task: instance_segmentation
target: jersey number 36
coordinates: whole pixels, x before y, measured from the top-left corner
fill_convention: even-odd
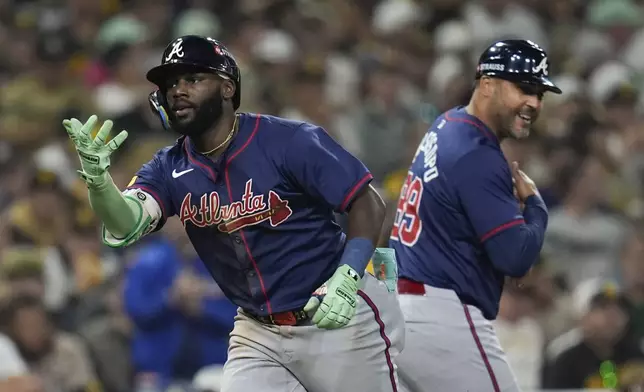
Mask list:
[[[422,223],[418,215],[418,211],[422,197],[423,185],[421,179],[409,173],[402,187],[400,196],[397,207],[390,239],[395,241],[399,241],[406,246],[413,246],[417,241],[422,230]]]

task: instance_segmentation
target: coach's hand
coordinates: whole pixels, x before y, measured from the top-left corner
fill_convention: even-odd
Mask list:
[[[336,329],[346,326],[354,315],[356,311],[358,286],[361,278],[356,271],[347,265],[340,265],[326,284],[326,292],[320,304],[320,297],[314,294],[304,307],[304,311],[308,313],[315,312],[311,321],[320,328],[327,329]]]
[[[127,131],[122,131],[107,144],[106,141],[112,128],[113,124],[110,120],[105,121],[94,138],[90,135],[96,124],[98,119],[96,115],[92,115],[84,125],[77,118],[67,119],[63,120],[63,124],[70,138],[74,144],[80,159],[82,170],[78,171],[81,177],[88,185],[95,185],[105,179],[105,175],[110,165],[110,156],[126,139],[128,135]]]
[[[519,169],[519,164],[516,162],[512,162],[512,174],[516,190],[517,196],[522,203],[529,197],[535,195],[539,195],[538,189],[536,185],[533,180],[528,177],[523,171]]]

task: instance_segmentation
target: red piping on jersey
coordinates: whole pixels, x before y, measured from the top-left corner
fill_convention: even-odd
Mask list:
[[[500,388],[496,376],[482,345],[474,324],[472,320],[471,315],[468,308],[466,304],[462,304],[466,318],[470,328],[471,333],[485,366],[493,386],[495,392],[500,392]]]
[[[136,184],[126,188],[127,189],[139,189],[148,193],[156,200],[162,211],[162,219],[166,219],[167,218],[166,209],[163,203],[157,193],[148,187],[143,185],[136,185]]]
[[[186,143],[184,141],[184,148],[186,152],[186,154],[188,158],[191,163],[200,167],[204,169],[208,172],[210,176],[212,181],[215,182],[216,178],[216,176],[212,168],[205,164],[193,158]]]
[[[498,144],[498,138],[492,133],[484,127],[477,123],[471,120],[467,119],[450,117],[449,112],[446,112],[444,118],[449,121],[460,122],[461,122],[469,124],[475,127],[479,130],[487,137],[497,142]]]
[[[486,233],[481,237],[480,241],[483,242],[485,241],[499,232],[514,226],[525,223],[525,221],[523,218],[519,218],[496,227]]]
[[[259,127],[260,121],[260,114],[257,114],[256,120],[253,132],[252,133],[247,140],[238,151],[237,151],[227,160],[226,165],[230,164],[231,161],[249,145],[251,141],[254,137]]]
[[[225,174],[225,180],[229,198],[232,202],[233,197],[232,194],[232,189],[230,183],[228,168],[231,161],[239,155],[250,143],[255,136],[259,128],[260,120],[260,116],[258,113],[257,116],[254,128],[248,139],[241,148],[237,151],[227,160],[224,172]],[[259,280],[260,286],[265,298],[268,314],[272,314],[272,308],[264,283],[263,279],[256,262],[251,252],[244,234],[243,229],[239,229],[239,233],[244,244],[245,249]]]
[[[381,317],[378,309],[374,302],[370,298],[366,293],[360,290],[356,293],[366,302],[366,304],[370,307],[374,314],[375,321],[376,321],[379,327],[380,336],[383,340],[385,344],[385,356],[386,362],[389,372],[389,376],[391,383],[393,392],[398,392],[395,374],[395,369],[391,357],[390,353],[390,349],[392,345],[390,340],[386,334],[385,325]]]
[[[373,179],[373,177],[371,173],[367,173],[363,178],[354,185],[345,197],[340,207],[340,212],[344,212],[348,205],[351,201],[355,195],[362,187],[365,183],[366,182],[372,179]]]

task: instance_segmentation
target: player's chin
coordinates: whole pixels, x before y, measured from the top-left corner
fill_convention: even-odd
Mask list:
[[[172,122],[177,125],[184,128],[189,126],[193,121],[195,116],[191,113],[187,113],[182,115],[176,115],[176,113],[173,117]]]

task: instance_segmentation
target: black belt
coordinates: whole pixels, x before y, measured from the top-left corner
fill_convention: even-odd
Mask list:
[[[264,324],[283,326],[296,326],[301,325],[305,323],[310,320],[309,315],[304,310],[300,309],[301,310],[288,311],[277,313],[271,314],[266,316],[262,316],[256,315],[251,312],[244,310],[244,314],[245,313],[254,319]]]

